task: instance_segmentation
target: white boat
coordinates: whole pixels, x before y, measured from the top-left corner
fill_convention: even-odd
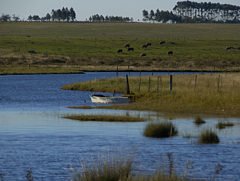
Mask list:
[[[93,103],[97,103],[108,104],[127,103],[129,102],[129,98],[125,96],[107,96],[99,94],[94,94],[90,96],[91,100]]]

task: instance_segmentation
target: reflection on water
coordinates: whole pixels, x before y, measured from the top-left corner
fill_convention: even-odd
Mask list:
[[[63,91],[59,89],[63,84],[79,81],[83,81],[97,78],[114,76],[114,73],[91,73],[83,75],[43,75],[21,76],[8,76],[0,77],[0,174],[3,173],[5,180],[25,180],[26,169],[32,168],[34,176],[36,180],[57,180],[61,181],[70,180],[71,174],[71,168],[79,168],[83,161],[89,162],[93,162],[102,155],[119,153],[133,156],[134,162],[134,168],[135,172],[139,172],[150,173],[165,164],[166,157],[166,153],[173,153],[174,162],[176,166],[176,170],[180,173],[186,170],[186,164],[191,161],[191,168],[189,171],[189,175],[199,178],[208,178],[214,175],[216,165],[221,164],[224,168],[218,176],[219,180],[238,180],[240,177],[239,165],[240,161],[240,124],[237,119],[228,119],[236,124],[236,126],[218,131],[221,141],[219,145],[200,145],[196,144],[196,137],[200,130],[210,127],[214,127],[219,119],[211,118],[207,119],[207,123],[199,127],[195,126],[192,119],[182,119],[172,120],[179,130],[179,136],[168,139],[154,139],[143,137],[143,130],[147,123],[111,123],[89,122],[81,122],[63,119],[62,116],[66,114],[76,113],[87,114],[126,114],[143,117],[149,120],[162,120],[158,116],[151,112],[118,111],[106,110],[75,110],[64,108],[69,105],[79,105],[84,104],[91,105],[89,98],[89,92],[81,92]],[[183,135],[191,135],[191,138],[187,138]]]

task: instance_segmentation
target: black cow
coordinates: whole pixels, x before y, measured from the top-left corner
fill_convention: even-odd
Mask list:
[[[127,44],[123,47],[127,48],[130,48],[130,44]]]
[[[140,53],[140,57],[144,57],[148,55],[146,53],[142,53],[141,55]]]
[[[116,52],[119,53],[123,53],[123,51],[124,50],[120,49]]]
[[[133,53],[134,49],[135,48],[130,47],[128,48],[128,52],[132,51]]]
[[[161,45],[165,44],[167,42],[165,41],[161,41],[160,44]]]
[[[227,47],[226,50],[232,50],[236,48],[233,47]]]
[[[145,45],[149,46],[152,46],[152,43],[148,43]]]
[[[168,54],[169,55],[173,55],[173,51],[169,51]]]

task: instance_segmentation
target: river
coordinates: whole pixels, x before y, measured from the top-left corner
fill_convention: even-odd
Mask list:
[[[167,139],[154,139],[143,137],[143,129],[147,122],[139,123],[119,123],[81,122],[69,120],[62,118],[66,114],[78,113],[85,114],[100,114],[131,115],[143,117],[147,119],[153,119],[160,120],[164,118],[152,112],[124,111],[102,110],[86,110],[68,109],[67,106],[82,105],[92,105],[89,98],[90,92],[72,91],[66,91],[59,89],[65,84],[102,78],[107,78],[116,76],[115,72],[90,72],[85,74],[63,75],[16,75],[0,76],[0,181],[2,176],[6,181],[25,180],[26,171],[31,168],[35,180],[42,180],[46,181],[54,180],[63,181],[70,180],[74,170],[80,170],[83,163],[94,163],[104,155],[113,155],[127,157],[132,157],[134,172],[147,174],[152,173],[157,169],[167,164],[167,154],[171,153],[173,158],[176,172],[179,173],[188,172],[189,177],[200,178],[198,179],[216,177],[216,180],[239,180],[240,176],[240,124],[239,119],[229,118],[226,119],[236,123],[236,126],[218,132],[221,140],[220,144],[216,145],[200,145],[196,143],[196,137],[200,130],[209,127],[214,127],[219,118],[206,118],[207,124],[200,127],[195,126],[193,122],[193,118],[176,119],[172,120],[179,130],[179,136]],[[216,165],[221,165],[222,169],[219,174],[215,174]],[[190,138],[186,138],[187,134],[195,135]],[[140,74],[131,72],[131,76]],[[128,73],[120,73],[120,77]],[[142,75],[149,75],[150,73],[142,73]],[[153,73],[156,74],[168,74],[166,73]]]

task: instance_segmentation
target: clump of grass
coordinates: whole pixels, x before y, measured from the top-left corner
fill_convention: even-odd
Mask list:
[[[217,123],[216,128],[220,129],[224,129],[228,127],[233,127],[234,125],[234,123],[228,122],[218,122],[218,125]]]
[[[200,125],[207,123],[204,121],[206,120],[203,120],[199,115],[197,118],[196,116],[194,123],[199,126]]]
[[[98,162],[94,165],[89,167],[84,167],[82,171],[81,172],[77,172],[73,177],[73,181],[187,181],[187,179],[183,177],[179,176],[172,172],[170,173],[166,173],[165,171],[161,170],[162,171],[158,171],[153,175],[145,176],[141,175],[131,174],[132,170],[132,161],[127,160],[127,161],[112,159],[114,160],[108,161],[102,161]]]
[[[177,130],[175,126],[170,122],[164,122],[162,123],[149,123],[146,127],[144,131],[144,135],[147,137],[162,138],[170,137],[173,136],[177,135]]]
[[[216,133],[210,129],[209,130],[205,130],[202,132],[201,133],[199,139],[199,143],[202,144],[217,144],[221,141],[220,140],[217,134],[218,133]]]
[[[82,169],[84,170],[83,171],[74,175],[73,181],[118,181],[122,180],[123,181],[128,180],[128,178],[130,175],[132,164],[132,162],[130,161],[119,161],[113,160],[111,161],[105,161],[97,163],[96,165],[91,168],[87,167]]]
[[[104,122],[140,122],[144,121],[144,119],[136,117],[124,116],[108,115],[69,115],[71,116],[66,116],[63,118],[69,119],[83,121],[92,121],[101,122],[99,121]]]

